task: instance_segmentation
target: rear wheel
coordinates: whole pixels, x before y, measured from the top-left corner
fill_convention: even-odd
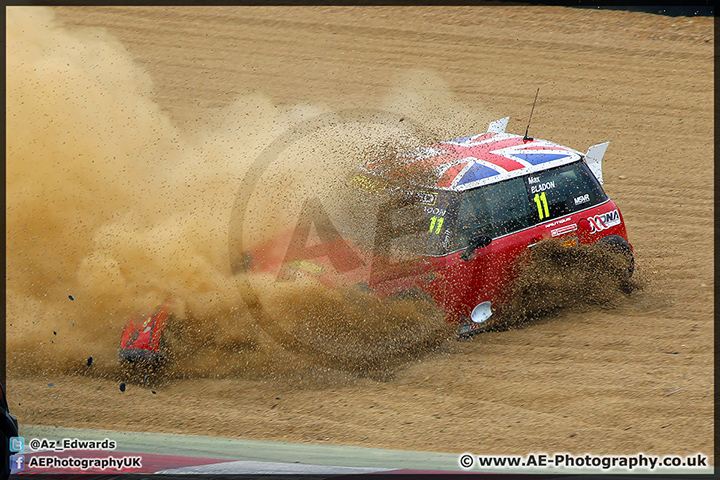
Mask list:
[[[625,259],[627,263],[627,277],[628,279],[632,277],[634,272],[634,256],[631,248],[628,242],[623,237],[616,235],[610,235],[598,240],[597,244],[603,246],[621,254]]]

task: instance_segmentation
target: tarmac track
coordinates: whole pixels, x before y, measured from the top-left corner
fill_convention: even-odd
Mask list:
[[[313,445],[279,442],[257,441],[187,435],[175,435],[31,426],[23,426],[21,433],[28,444],[33,438],[56,440],[64,439],[114,440],[118,446],[113,451],[94,451],[66,450],[61,452],[39,449],[25,454],[26,465],[32,456],[54,456],[66,458],[140,457],[141,467],[114,469],[89,468],[83,473],[153,473],[169,475],[176,474],[262,475],[279,474],[308,475],[318,478],[371,474],[486,473],[538,473],[537,469],[521,468],[480,467],[476,464],[466,469],[459,466],[459,456],[454,454],[325,445]],[[545,474],[580,474],[609,473],[599,468],[549,467],[541,470]],[[18,475],[45,473],[77,473],[77,469],[58,467],[48,468],[28,467]],[[669,469],[659,468],[652,473],[712,473],[714,469]],[[648,472],[648,469],[639,468],[635,472]]]

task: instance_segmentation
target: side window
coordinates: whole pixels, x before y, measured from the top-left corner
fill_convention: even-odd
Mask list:
[[[457,231],[458,237],[454,243],[460,248],[467,244],[467,239],[474,233],[480,233],[495,238],[529,226],[532,212],[528,203],[525,184],[523,178],[517,178],[489,185],[465,192],[461,196],[458,208],[457,224]]]
[[[573,213],[573,212],[587,208],[602,202],[607,198],[598,182],[583,162],[577,162],[572,164],[543,172],[526,177],[526,186],[532,210],[532,216],[534,223],[538,223]]]

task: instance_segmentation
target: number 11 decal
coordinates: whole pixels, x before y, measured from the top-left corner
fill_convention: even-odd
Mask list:
[[[540,194],[535,193],[533,199],[537,206],[539,219],[541,220],[549,217],[549,209],[545,191]]]
[[[431,221],[429,230],[429,234],[433,232],[433,228],[435,230],[434,234],[439,234],[441,230],[442,226],[444,222],[444,217],[440,217],[434,216],[430,219]]]

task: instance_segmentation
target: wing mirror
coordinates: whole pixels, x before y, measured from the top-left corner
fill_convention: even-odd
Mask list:
[[[492,241],[491,237],[483,234],[478,234],[473,236],[469,239],[468,246],[465,251],[461,255],[461,259],[464,261],[470,261],[473,257],[475,250],[479,248],[483,248],[489,245]]]

